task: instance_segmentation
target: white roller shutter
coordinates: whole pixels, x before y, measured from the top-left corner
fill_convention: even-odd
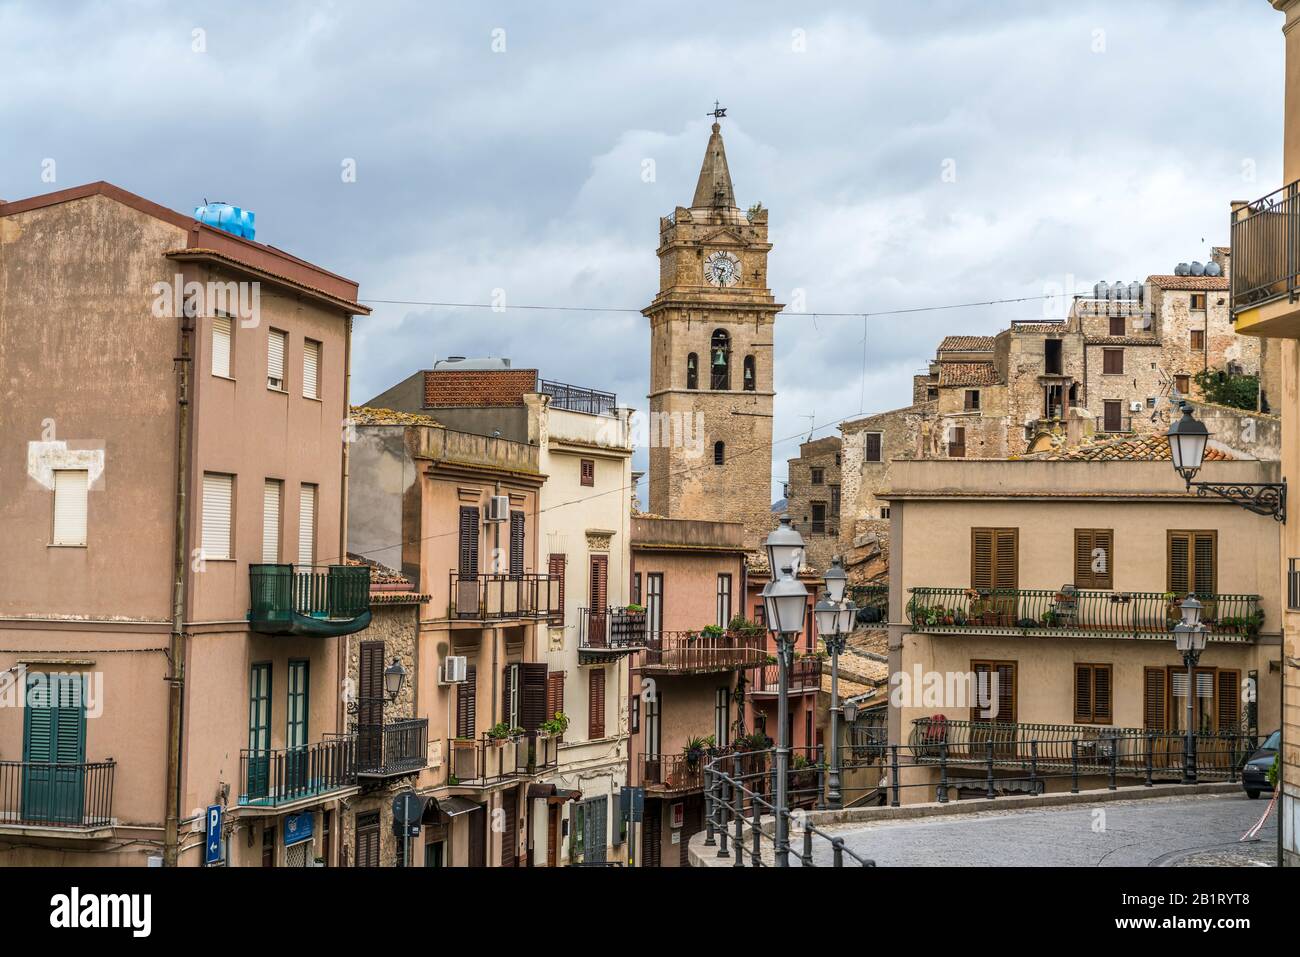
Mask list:
[[[233,476],[205,473],[203,477],[202,530],[201,550],[204,559],[228,559],[232,557],[231,522],[233,494]]]
[[[268,335],[268,353],[267,380],[268,388],[280,391],[285,389],[285,360],[287,341],[287,335],[282,331],[271,329]]]
[[[87,470],[59,470],[54,472],[54,496],[53,545],[85,545],[87,530],[87,508],[88,474]]]
[[[300,490],[298,565],[310,566],[315,564],[316,512],[317,486],[304,484]]]
[[[231,346],[232,324],[231,318],[226,316],[217,316],[213,319],[212,336],[212,375],[230,378],[231,373]]]
[[[279,563],[281,518],[282,481],[267,479],[264,485],[263,531],[263,547],[262,562],[268,564]]]
[[[319,399],[318,379],[319,367],[320,343],[307,339],[304,344],[303,365],[303,397],[311,399]]]

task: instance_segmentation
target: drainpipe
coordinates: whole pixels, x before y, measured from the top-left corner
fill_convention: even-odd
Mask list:
[[[340,518],[338,560],[340,564],[347,564],[347,531],[348,521],[349,457],[351,432],[347,425],[350,415],[350,359],[353,316],[345,315],[343,414],[343,435],[340,474]],[[337,680],[340,684],[346,679],[350,642],[350,636],[338,643],[336,667]],[[344,703],[341,694],[336,694],[336,730],[345,731]]]
[[[179,353],[175,360],[177,380],[177,404],[178,408],[175,473],[175,506],[173,538],[172,622],[168,653],[168,729],[165,794],[164,867],[178,866],[179,838],[180,773],[184,671],[184,623],[185,599],[188,582],[188,564],[186,550],[188,493],[187,477],[190,461],[190,433],[192,419],[190,397],[190,374],[192,367],[191,341],[194,328],[194,305],[188,302],[181,311]]]

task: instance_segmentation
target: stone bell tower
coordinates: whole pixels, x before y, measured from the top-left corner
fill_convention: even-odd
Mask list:
[[[768,211],[756,203],[747,213],[737,207],[719,123],[713,124],[692,203],[659,220],[660,290],[643,313],[651,323],[649,511],[666,517],[738,521],[746,525],[746,545],[757,546],[770,530],[773,389],[773,332],[776,313],[782,308],[767,287]]]

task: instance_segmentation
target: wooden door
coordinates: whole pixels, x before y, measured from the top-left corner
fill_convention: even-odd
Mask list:
[[[647,804],[642,826],[643,862],[643,867],[661,867],[661,850],[662,810],[661,804],[656,801],[653,805]]]
[[[504,831],[502,835],[501,860],[501,867],[518,867],[517,847],[518,843],[518,795],[516,791],[509,790],[502,793],[502,804]]]
[[[484,806],[480,806],[468,814],[469,843],[468,866],[473,867],[487,867],[487,851],[486,836],[487,816]]]

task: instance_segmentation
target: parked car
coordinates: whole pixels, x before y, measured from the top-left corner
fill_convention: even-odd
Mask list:
[[[1273,731],[1256,751],[1247,761],[1242,770],[1242,786],[1249,798],[1256,800],[1264,790],[1270,792],[1274,789],[1266,777],[1280,748],[1280,731]]]

